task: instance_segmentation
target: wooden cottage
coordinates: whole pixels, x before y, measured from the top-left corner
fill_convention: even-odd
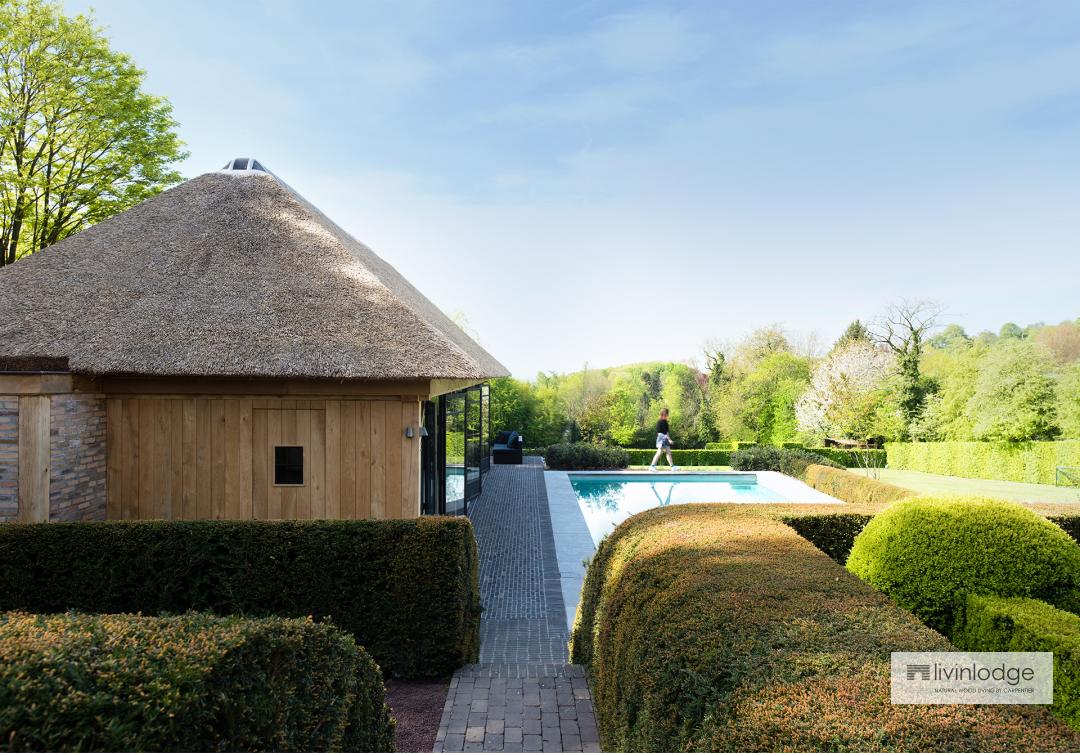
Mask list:
[[[462,512],[467,498],[476,494],[487,457],[486,380],[508,372],[396,271],[252,159],[236,159],[221,171],[202,175],[0,271],[0,520],[258,518],[409,518],[423,513]]]

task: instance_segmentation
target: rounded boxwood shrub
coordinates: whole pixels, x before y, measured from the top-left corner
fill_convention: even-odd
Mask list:
[[[926,498],[898,501],[873,518],[856,538],[846,565],[853,573],[886,593],[929,625],[948,635],[958,614],[969,594],[1032,597],[1071,611],[1080,609],[1080,547],[1062,529],[1019,504],[980,498]]]

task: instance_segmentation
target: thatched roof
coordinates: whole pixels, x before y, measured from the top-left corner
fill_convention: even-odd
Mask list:
[[[0,369],[66,360],[72,372],[99,375],[178,375],[360,379],[483,379],[505,375],[508,371],[389,265],[269,173],[253,170],[209,172],[0,271]]]

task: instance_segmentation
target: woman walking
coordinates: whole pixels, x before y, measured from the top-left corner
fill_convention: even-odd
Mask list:
[[[673,443],[669,435],[668,409],[666,407],[661,409],[656,426],[657,435],[656,442],[657,449],[650,465],[650,472],[657,472],[656,464],[665,452],[672,472],[678,470],[678,467],[674,465],[671,449]]]

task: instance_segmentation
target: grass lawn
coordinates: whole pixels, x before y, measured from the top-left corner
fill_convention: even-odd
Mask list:
[[[926,494],[941,494],[992,497],[1020,502],[1073,503],[1080,505],[1080,489],[1047,485],[980,479],[972,479],[904,470],[880,469],[879,480]],[[861,469],[848,469],[852,472],[866,475],[865,471]]]

